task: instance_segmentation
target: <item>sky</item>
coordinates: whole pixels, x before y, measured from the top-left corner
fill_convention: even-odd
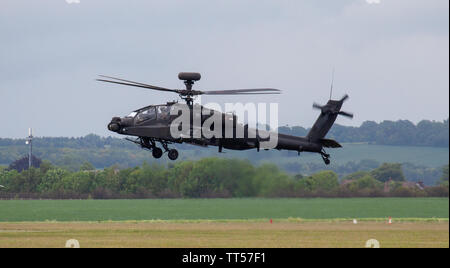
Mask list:
[[[280,88],[284,94],[273,96],[211,96],[202,98],[202,102],[275,102],[279,104],[279,124],[283,125],[311,127],[318,115],[318,111],[312,109],[312,102],[324,103],[328,100],[332,70],[335,69],[333,98],[339,98],[346,94],[350,96],[343,109],[355,113],[355,119],[340,117],[336,122],[342,125],[359,126],[363,121],[410,120],[415,123],[424,119],[441,121],[449,117],[449,0],[443,0],[211,0],[167,0],[161,1],[122,0],[2,0],[0,4],[0,111],[2,118],[0,137],[20,138],[28,135],[28,128],[32,127],[36,136],[62,136],[77,137],[92,133],[104,136],[113,135],[105,128],[113,116],[123,116],[140,107],[179,99],[174,94],[96,82],[99,73],[171,88],[184,88],[176,75],[182,71],[196,71],[202,73],[202,80],[195,84],[195,89],[206,90],[265,87]]]

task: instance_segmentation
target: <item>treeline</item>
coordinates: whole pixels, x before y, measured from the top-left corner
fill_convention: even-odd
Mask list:
[[[359,127],[351,127],[338,125],[334,125],[327,136],[328,137],[344,143],[363,142],[380,145],[415,146],[449,147],[449,119],[442,122],[423,120],[416,125],[407,120],[391,121],[385,121],[378,123],[371,121],[366,121]],[[309,130],[302,127],[280,127],[278,132],[298,136],[304,136]]]
[[[0,198],[51,198],[55,199],[74,198],[112,199],[119,198],[198,198],[265,197],[384,197],[388,196],[405,197],[426,196],[448,197],[448,165],[442,172],[441,185],[437,186],[424,188],[416,183],[406,182],[400,164],[384,164],[373,170],[353,173],[340,180],[337,174],[332,171],[321,171],[308,176],[288,174],[280,170],[274,164],[266,164],[256,167],[246,160],[211,158],[207,158],[197,161],[186,161],[174,163],[167,166],[152,164],[145,164],[139,167],[123,169],[119,169],[115,166],[101,170],[95,170],[91,164],[85,163],[79,171],[73,172],[53,166],[45,160],[39,168],[34,168],[20,172],[13,170],[0,170]]]
[[[152,158],[149,152],[141,149],[136,146],[131,149],[118,149],[114,148],[104,149],[95,149],[77,150],[65,148],[59,149],[34,148],[34,156],[38,156],[49,161],[54,165],[70,171],[78,171],[85,162],[89,162],[97,169],[101,169],[115,165],[121,169],[139,166],[146,162],[151,164],[155,163],[165,165],[171,161],[165,158],[156,160]],[[276,151],[259,153],[255,151],[221,154],[220,158],[232,158],[249,159],[253,165],[258,165],[269,162],[276,165],[282,170],[290,174],[303,174],[307,175],[316,173],[322,171],[325,166],[318,156],[318,161],[312,162],[299,157],[295,152],[292,157],[294,160],[290,160],[285,157],[285,152],[280,154],[285,158],[279,157],[280,152]],[[409,163],[402,163],[402,170],[407,180],[417,182],[422,181],[425,185],[430,186],[435,185],[442,172],[442,166],[431,167]],[[326,168],[335,172],[341,178],[358,171],[370,171],[380,166],[381,162],[374,160],[365,159],[357,161],[349,161],[341,163],[334,163]],[[197,148],[192,145],[191,150],[186,150],[180,151],[180,161],[196,160],[217,155],[215,148],[211,149],[205,148]],[[8,158],[9,168],[19,170],[28,168],[28,158],[25,150],[22,155],[14,150],[10,149],[7,151],[0,151],[0,156],[3,152],[12,154],[14,157]],[[21,168],[17,168],[18,161],[21,164]],[[40,161],[36,160],[32,164]]]
[[[328,137],[343,143],[364,142],[380,145],[417,146],[449,147],[449,119],[442,122],[423,120],[416,125],[407,120],[393,121],[385,121],[378,123],[371,121],[366,121],[359,127],[351,127],[338,125],[334,125],[330,131]],[[74,138],[53,138],[47,137],[34,139],[34,143],[36,147],[49,148],[70,148],[74,149],[85,148],[95,148],[99,149],[107,147],[111,147],[123,149],[131,149],[135,147],[133,143],[127,142],[122,139],[109,137],[105,138],[91,134],[84,137]],[[296,136],[305,136],[310,130],[302,127],[297,126],[293,127],[280,127],[278,132]],[[0,146],[23,146],[26,139],[10,139],[0,138]]]

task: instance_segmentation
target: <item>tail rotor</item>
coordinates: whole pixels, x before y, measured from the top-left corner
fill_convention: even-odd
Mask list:
[[[325,114],[336,115],[341,115],[349,118],[353,118],[354,117],[353,113],[346,112],[340,110],[344,102],[350,98],[347,94],[339,101],[331,100],[325,105],[321,105],[316,103],[313,104],[313,108],[321,110],[322,114],[327,115]]]

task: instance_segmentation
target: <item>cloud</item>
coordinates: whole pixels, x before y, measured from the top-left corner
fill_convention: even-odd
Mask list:
[[[214,90],[248,87],[275,87],[283,90],[283,95],[268,98],[240,99],[233,97],[205,97],[204,101],[233,102],[239,101],[280,102],[280,124],[311,126],[318,114],[310,108],[313,101],[323,103],[328,98],[332,67],[336,65],[335,98],[347,93],[351,96],[344,109],[355,113],[357,117],[352,121],[341,117],[338,123],[356,125],[366,120],[386,120],[408,119],[416,122],[422,119],[441,120],[448,117],[448,1],[436,0],[406,0],[384,1],[379,5],[369,5],[365,0],[317,1],[282,0],[278,1],[260,0],[194,0],[190,1],[176,0],[165,1],[115,0],[84,1],[75,8],[64,1],[4,0],[0,14],[0,32],[3,38],[0,46],[0,114],[14,114],[3,119],[8,128],[0,128],[0,137],[19,137],[32,125],[39,131],[39,135],[54,136],[81,136],[92,132],[102,135],[110,135],[105,126],[114,115],[124,115],[139,107],[174,100],[177,96],[168,94],[94,83],[97,74],[108,74],[172,88],[184,87],[176,77],[179,71],[200,71],[203,78],[196,85],[197,89]]]
[[[365,1],[369,4],[380,4],[381,2],[381,0],[367,0]]]

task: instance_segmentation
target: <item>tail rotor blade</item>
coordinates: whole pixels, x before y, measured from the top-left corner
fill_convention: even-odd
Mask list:
[[[315,103],[313,104],[313,108],[322,110],[324,107],[322,105]]]
[[[353,119],[354,115],[351,113],[346,112],[342,111],[340,111],[339,114],[340,115],[351,118]]]
[[[341,102],[345,102],[349,97],[347,94],[341,99]]]

